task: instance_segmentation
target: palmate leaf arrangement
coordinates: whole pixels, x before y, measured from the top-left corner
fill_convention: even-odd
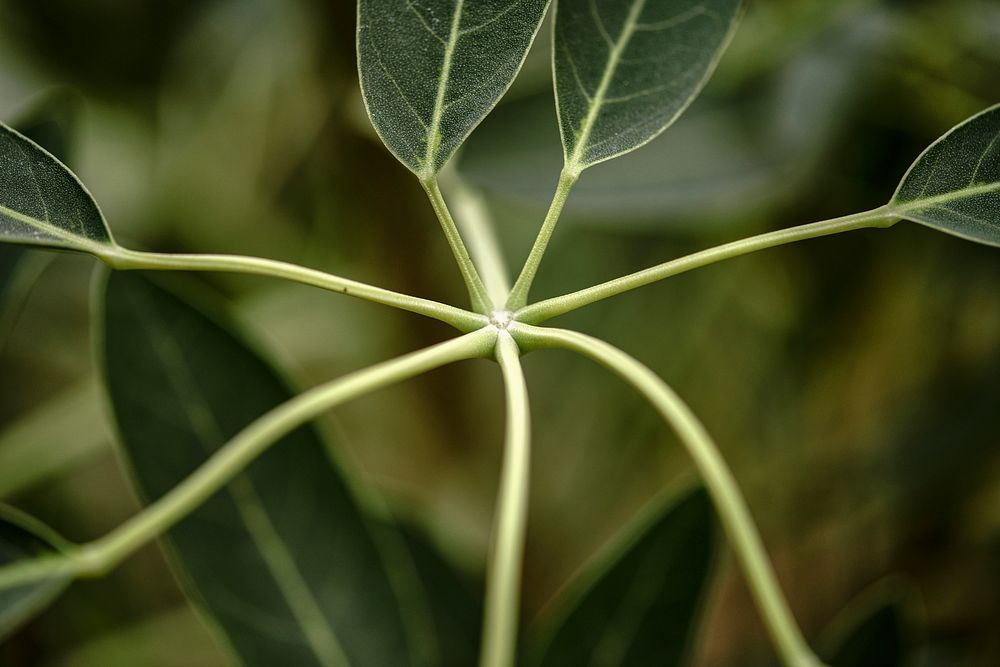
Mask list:
[[[514,81],[549,7],[549,0],[359,0],[357,42],[361,89],[372,124],[390,151],[418,177],[442,226],[471,298],[468,309],[402,294],[296,265],[249,256],[159,254],[128,249],[116,243],[95,201],[72,173],[41,146],[7,126],[0,126],[0,241],[89,253],[114,269],[103,282],[99,353],[123,448],[146,509],[106,536],[84,545],[71,545],[28,516],[6,508],[0,526],[0,638],[41,610],[75,578],[103,575],[148,542],[164,536],[172,564],[236,662],[255,665],[399,665],[472,664],[478,651],[480,665],[678,664],[683,660],[712,555],[710,499],[782,663],[797,666],[822,664],[795,623],[738,486],[701,422],[663,380],[630,355],[584,333],[543,326],[546,321],[600,300],[715,262],[790,242],[910,220],[969,240],[1000,246],[1000,105],[957,125],[918,157],[887,204],[874,210],[754,236],[682,257],[566,295],[530,303],[529,289],[571,190],[586,168],[637,149],[664,131],[695,98],[724,52],[743,11],[740,0],[558,0],[554,20],[553,60],[557,112],[565,159],[552,203],[518,278],[510,284],[493,236],[469,225],[470,255],[437,182],[439,172]],[[337,405],[444,365],[472,358],[496,359],[505,383],[507,430],[482,619],[441,602],[438,586],[425,586],[424,597],[401,594],[418,589],[427,550],[367,516],[309,422]],[[705,488],[643,516],[576,586],[541,634],[519,639],[519,590],[528,502],[530,419],[521,355],[550,347],[573,351],[607,368],[643,395],[675,432],[693,459]],[[247,273],[303,283],[444,321],[461,333],[451,340],[370,367],[294,395],[267,362],[217,320],[133,269]],[[475,629],[461,640],[455,627],[471,623],[483,632],[477,650]]]

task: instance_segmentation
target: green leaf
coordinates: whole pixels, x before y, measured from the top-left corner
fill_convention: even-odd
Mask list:
[[[958,125],[924,151],[908,171],[889,205],[891,211],[900,217],[970,240],[1000,247],[1000,104],[986,110]]]
[[[701,234],[759,218],[815,187],[831,147],[849,126],[847,120],[865,82],[871,78],[871,60],[883,56],[898,26],[885,8],[866,6],[786,55],[774,69],[733,86],[707,90],[666,134],[642,149],[601,164],[577,184],[559,222],[613,229],[617,233],[669,230]],[[458,167],[467,180],[488,194],[520,204],[547,206],[552,196],[551,183],[562,162],[558,127],[551,119],[552,88],[503,101],[468,140],[457,158]]]
[[[77,110],[77,98],[66,91],[58,91],[48,96],[21,120],[15,124],[22,134],[46,149],[58,160],[67,162]],[[30,256],[23,247],[0,245],[0,348],[2,348],[16,315],[41,271],[45,267],[47,260],[30,261]]]
[[[830,664],[840,667],[897,667],[903,664],[903,643],[901,633],[901,625],[900,610],[894,605],[886,605],[875,610],[857,626],[832,655]]]
[[[437,173],[510,86],[521,67],[546,10],[549,0],[359,0],[357,43],[361,88],[372,124],[390,151],[424,181]]]
[[[0,123],[0,241],[82,251],[100,255],[114,244],[110,231],[95,201],[74,174],[50,153],[25,136]]]
[[[11,293],[13,284],[21,263],[25,255],[25,251],[21,248],[8,246],[0,246],[0,314],[4,313],[6,309],[6,301]]]
[[[735,30],[742,0],[559,0],[555,22],[554,53],[556,97],[566,168],[575,173],[591,165],[627,153],[649,142],[672,124],[704,86]]]
[[[172,561],[195,601],[213,618],[245,665],[349,665],[356,667],[414,664],[397,597],[365,518],[313,427],[302,427],[280,441],[236,479],[168,533]],[[113,273],[107,282],[103,348],[107,385],[125,452],[142,497],[158,499],[202,464],[212,453],[253,420],[293,396],[283,381],[249,346],[199,310],[137,273]]]
[[[8,506],[0,505],[0,567],[20,561],[53,555],[66,547],[66,543],[45,526]],[[44,609],[71,583],[72,577],[65,574],[54,575],[44,579],[0,591],[0,640],[8,636],[22,624]]]
[[[475,664],[478,658],[483,610],[482,601],[478,594],[448,560],[427,538],[416,529],[403,527],[403,537],[416,574],[425,593],[428,597],[431,618],[436,632],[439,655],[434,667],[464,667]]]
[[[589,665],[650,666],[666,667],[679,664],[685,656],[700,609],[700,599],[706,587],[714,545],[712,509],[706,493],[700,489],[664,511],[662,507],[651,523],[646,517],[639,532],[633,528],[610,556],[602,559],[573,582],[562,611],[556,615],[563,619],[530,663],[544,667]]]

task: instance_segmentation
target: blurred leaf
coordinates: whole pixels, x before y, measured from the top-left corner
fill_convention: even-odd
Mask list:
[[[893,212],[903,218],[970,240],[1000,247],[1000,105],[990,108],[956,126],[927,149],[910,168],[889,205]]]
[[[66,162],[69,154],[71,139],[77,115],[77,98],[64,89],[48,95],[15,125],[21,133],[48,151],[58,160]],[[35,281],[49,261],[48,255],[43,255],[44,259],[31,261],[30,256],[24,248],[0,244],[0,350],[16,316]],[[0,214],[0,228],[2,228],[2,214]]]
[[[67,388],[16,421],[5,425],[0,434],[0,499],[5,499],[67,472],[83,462],[107,451],[109,442],[104,423],[103,407],[97,385],[90,376],[87,380]]]
[[[483,615],[482,602],[467,584],[462,575],[417,529],[403,529],[403,536],[415,570],[428,597],[433,622],[439,642],[440,656],[434,667],[464,667],[475,664],[478,657],[481,625]]]
[[[556,100],[567,168],[577,170],[628,152],[655,138],[683,112],[706,82],[734,32],[741,5],[740,0],[672,0],[654,3],[642,0],[560,0],[556,13],[554,52]]]
[[[398,601],[369,528],[347,486],[328,457],[315,429],[303,427],[285,438],[168,534],[174,561],[193,598],[212,615],[246,665],[323,665],[349,663],[358,667],[413,664]],[[253,420],[293,396],[283,381],[251,348],[200,311],[139,275],[115,273],[108,278],[103,349],[109,391],[125,450],[141,494],[150,500],[160,497],[198,468],[211,454]]]
[[[642,149],[594,168],[577,184],[563,216],[569,221],[595,226],[614,226],[616,231],[659,227],[705,229],[712,224],[731,224],[773,209],[811,186],[824,155],[844,124],[869,72],[871,60],[884,50],[895,26],[887,12],[878,7],[849,17],[794,54],[779,70],[749,84],[747,90],[700,98],[689,112],[680,117],[674,129]],[[493,195],[547,205],[560,165],[559,138],[550,91],[501,104],[467,143],[457,162],[466,179]]]
[[[57,658],[39,664],[45,667],[169,667],[214,666],[226,664],[226,658],[212,640],[204,625],[187,605],[160,612],[149,618],[143,617],[74,647]]]
[[[836,667],[895,667],[903,664],[902,639],[900,633],[900,611],[892,604],[878,609],[862,622],[837,650],[829,662]]]
[[[886,580],[858,596],[831,624],[826,634],[833,639],[823,642],[832,647],[825,651],[826,662],[834,667],[900,667],[905,662],[904,619],[904,593],[894,580]]]
[[[95,201],[74,174],[48,152],[31,140],[5,125],[0,124],[0,241],[60,248],[100,254],[103,246],[112,246],[113,242],[110,231]]]
[[[19,561],[56,553],[68,545],[52,531],[35,520],[8,506],[0,505],[0,567]],[[64,575],[56,575],[28,584],[0,591],[0,640],[8,636],[21,625],[49,605],[71,583],[72,577]]]
[[[423,180],[435,175],[510,86],[523,63],[549,3],[544,0],[359,0],[358,52],[361,86],[368,112],[376,131],[393,154]]]
[[[0,245],[0,313],[6,310],[5,303],[8,298],[22,259],[26,253],[22,248],[4,245]],[[4,330],[0,329],[0,335]]]
[[[713,517],[710,501],[702,488],[653,517],[652,524],[647,517],[639,535],[633,529],[625,540],[615,545],[615,552],[602,559],[574,582],[559,614],[561,619],[556,630],[539,645],[538,658],[529,662],[545,667],[588,665],[618,665],[624,667],[670,666],[680,664],[689,646],[700,608],[700,600],[707,582],[713,550]]]

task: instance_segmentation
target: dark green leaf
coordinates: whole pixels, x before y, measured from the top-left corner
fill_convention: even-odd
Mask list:
[[[824,656],[832,667],[899,667],[905,663],[905,641],[904,632],[906,615],[904,605],[907,590],[900,587],[898,581],[886,579],[858,597],[831,623],[826,635]]]
[[[833,654],[830,663],[836,667],[895,667],[903,664],[903,649],[900,628],[901,623],[898,609],[893,605],[878,608],[872,615],[865,619]]]
[[[414,529],[404,529],[405,544],[422,588],[428,598],[433,624],[436,632],[439,655],[434,667],[464,667],[475,664],[478,657],[481,625],[483,614],[482,601],[462,575],[424,536]]]
[[[623,667],[667,667],[680,664],[689,646],[709,572],[714,543],[713,515],[707,495],[700,489],[665,511],[661,510],[638,536],[631,530],[612,556],[604,559],[574,582],[559,614],[563,618],[548,640],[542,643],[533,664],[548,667],[591,665],[615,665]]]
[[[21,120],[15,124],[21,133],[51,153],[58,160],[66,162],[69,154],[71,139],[76,113],[76,98],[63,90],[47,97]],[[20,306],[44,265],[39,263],[30,267],[29,256],[25,248],[9,245],[0,245],[0,348]]]
[[[54,247],[100,254],[102,250],[113,245],[111,234],[95,201],[72,172],[48,152],[30,139],[0,123],[0,241]]]
[[[49,529],[17,511],[0,504],[0,567],[20,561],[42,557],[56,553],[66,544]],[[68,586],[73,578],[63,573],[28,584],[0,591],[0,640],[8,636],[22,624],[45,608]]]
[[[1000,104],[988,109],[958,125],[929,147],[910,168],[889,205],[892,211],[901,217],[970,240],[1000,247]]]
[[[247,666],[350,664],[356,667],[413,664],[397,598],[366,521],[315,430],[304,426],[285,438],[168,534],[174,561],[195,600],[215,618],[233,648]],[[141,495],[154,500],[169,491],[247,424],[292,396],[284,381],[249,346],[197,309],[138,274],[113,273],[107,284],[103,348],[109,392],[127,457]]]
[[[370,118],[381,138],[398,159],[425,181],[435,175],[507,90],[521,67],[547,8],[548,0],[359,0],[358,53],[361,87]]]
[[[574,172],[633,150],[655,138],[683,112],[706,82],[734,32],[741,5],[741,0],[559,0],[556,13],[554,47],[556,101],[567,169]]]
[[[25,251],[21,248],[9,246],[0,246],[0,312],[4,312],[5,302],[21,261],[24,257]]]
[[[700,97],[669,132],[644,148],[593,168],[575,187],[561,219],[568,223],[614,227],[616,232],[689,229],[702,233],[717,225],[739,223],[768,212],[818,182],[817,173],[834,138],[850,124],[844,122],[870,69],[870,60],[884,52],[895,24],[883,7],[867,7],[787,56],[781,67],[731,90]],[[552,197],[551,184],[561,165],[558,128],[551,118],[552,90],[502,102],[469,139],[457,159],[461,173],[481,190],[504,199],[545,206]]]

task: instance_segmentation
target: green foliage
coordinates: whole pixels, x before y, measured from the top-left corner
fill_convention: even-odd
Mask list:
[[[358,57],[361,86],[372,123],[387,146],[403,164],[426,181],[439,171],[510,86],[522,64],[548,5],[548,0],[358,0]]]
[[[641,0],[565,0],[557,5],[553,51],[557,107],[567,170],[575,172],[630,151],[652,140],[678,117],[704,85],[735,29],[741,0],[675,0],[664,2]]]
[[[899,216],[960,237],[994,246],[1000,246],[1000,223],[997,213],[1000,208],[1000,106],[994,106],[955,127],[926,150],[910,168],[889,206]]]
[[[68,545],[46,527],[17,511],[0,504],[0,568],[7,565],[51,557]],[[0,641],[6,638],[21,625],[36,615],[52,602],[70,583],[71,577],[65,574],[56,574],[24,585],[6,586],[0,585]]]
[[[560,610],[555,613],[558,623],[539,646],[538,654],[531,664],[547,667],[586,665],[620,665],[624,667],[655,665],[666,667],[684,664],[710,571],[714,544],[713,520],[709,498],[701,489],[671,506],[659,508],[647,525],[634,527],[635,535],[627,535],[616,543],[616,553],[608,554],[573,581]]]
[[[7,242],[83,251],[99,254],[105,249],[113,246],[113,241],[105,220],[96,203],[74,174],[43,148],[12,128],[0,124],[0,238]]]
[[[316,431],[305,427],[282,439],[263,457],[169,533],[170,549],[194,599],[212,615],[245,665],[270,665],[284,661],[298,665],[413,665],[401,610],[383,561],[359,507]],[[292,397],[287,385],[251,348],[207,316],[140,275],[114,273],[107,284],[102,345],[108,388],[124,451],[141,495],[153,501],[167,493],[253,420]]]
[[[660,375],[620,349],[577,331],[536,326],[553,317],[695,268],[784,244],[852,230],[886,228],[903,218],[985,244],[1000,245],[1000,107],[991,107],[957,126],[918,157],[887,206],[733,241],[561,296],[529,304],[529,290],[571,191],[583,170],[652,142],[692,103],[726,49],[743,11],[740,0],[561,0],[555,8],[550,59],[563,164],[558,186],[521,273],[510,289],[500,246],[490,233],[485,204],[466,191],[461,213],[478,221],[453,219],[436,176],[510,87],[522,68],[549,5],[544,0],[358,0],[357,61],[362,97],[375,131],[389,149],[421,182],[461,271],[472,302],[471,310],[399,293],[296,264],[255,257],[140,252],[117,246],[94,198],[59,160],[58,136],[32,138],[0,124],[0,241],[92,253],[115,269],[103,284],[99,356],[122,451],[144,507],[102,538],[80,545],[67,544],[37,522],[15,513],[0,522],[0,636],[39,612],[76,577],[101,576],[150,541],[163,536],[171,566],[193,604],[206,616],[231,660],[250,665],[443,666],[511,667],[526,660],[540,667],[568,665],[682,665],[689,654],[713,560],[713,506],[772,643],[784,665],[806,667],[821,665],[794,618],[739,486],[707,429]],[[554,347],[594,359],[640,394],[674,432],[702,478],[705,488],[640,521],[603,547],[602,556],[570,585],[533,645],[517,638],[525,605],[521,574],[525,551],[532,432],[522,355]],[[468,591],[461,573],[423,537],[388,520],[381,499],[339,465],[343,439],[326,441],[309,422],[347,401],[456,361],[489,357],[500,364],[507,415],[506,450],[488,557],[484,600]],[[240,333],[238,327],[130,269],[234,272],[287,280],[434,318],[458,328],[460,335],[296,393]],[[838,667],[899,664],[903,659],[899,610],[887,604],[857,623],[830,656]],[[755,149],[716,150],[718,130],[732,120],[692,133],[692,144],[712,151],[705,188],[713,195],[726,165],[753,172]],[[524,119],[513,103],[508,142],[531,142],[533,137],[512,135]],[[20,257],[0,258],[0,294]],[[612,180],[611,189],[626,188],[636,161]],[[672,152],[647,152],[651,171]],[[396,193],[379,189],[395,217]],[[324,347],[339,350],[340,339],[324,336]],[[574,396],[572,386],[559,388],[559,402]],[[543,180],[528,168],[520,178]],[[470,255],[462,235],[476,240]],[[515,150],[517,170],[526,158]],[[258,80],[257,61],[247,71]],[[52,154],[38,144],[53,141]]]

